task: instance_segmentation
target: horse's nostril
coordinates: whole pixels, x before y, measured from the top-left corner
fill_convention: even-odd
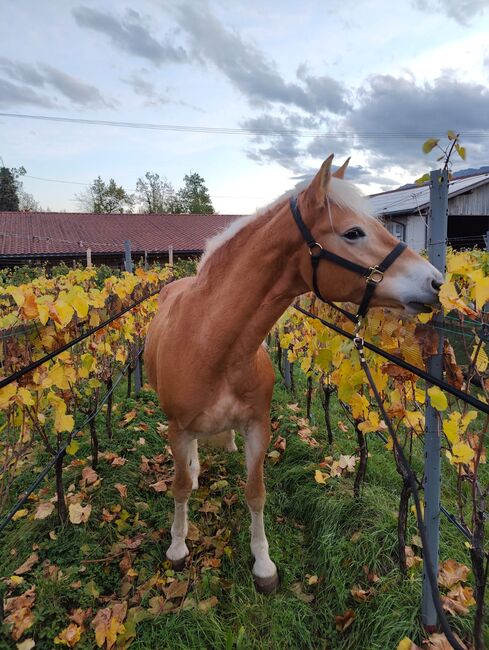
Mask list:
[[[435,291],[439,292],[440,289],[442,285],[442,283],[436,280],[432,280],[431,284]]]

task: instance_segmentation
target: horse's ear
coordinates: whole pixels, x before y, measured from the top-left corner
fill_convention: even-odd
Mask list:
[[[324,206],[330,180],[331,176],[331,167],[334,156],[332,153],[323,163],[320,169],[310,184],[308,188],[307,192],[318,206]]]
[[[332,175],[333,176],[337,178],[342,179],[344,178],[344,175],[349,163],[351,158],[349,157],[343,164],[342,166],[335,171]]]

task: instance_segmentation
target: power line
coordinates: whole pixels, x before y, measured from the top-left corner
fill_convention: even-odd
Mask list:
[[[61,116],[38,115],[0,112],[0,117],[46,121],[65,123],[116,127],[180,132],[237,135],[266,135],[270,136],[293,135],[297,137],[314,138],[318,137],[325,138],[350,137],[360,138],[405,139],[418,139],[436,135],[430,131],[414,131],[410,132],[396,131],[355,131],[349,130],[327,131],[307,131],[296,129],[275,129],[252,127],[247,128],[180,125],[106,120],[101,120],[81,118],[72,118]],[[467,131],[463,133],[463,137],[489,138],[489,131]]]

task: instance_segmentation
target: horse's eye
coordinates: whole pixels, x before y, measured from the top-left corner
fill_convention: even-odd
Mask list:
[[[359,239],[366,236],[364,232],[361,228],[357,227],[355,227],[342,234],[344,235],[342,236],[351,241]]]

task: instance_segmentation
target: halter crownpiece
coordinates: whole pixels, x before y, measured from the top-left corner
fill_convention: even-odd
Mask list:
[[[334,307],[356,324],[367,312],[375,289],[382,280],[386,271],[406,248],[406,243],[399,242],[389,254],[377,265],[370,267],[365,267],[327,250],[315,239],[303,220],[298,205],[297,197],[292,197],[289,202],[292,215],[309,249],[313,275],[313,289],[316,296],[322,301]],[[325,259],[345,268],[366,278],[366,288],[356,315],[341,308],[326,299],[321,295],[317,282],[317,270],[321,259]],[[330,207],[328,202],[328,209],[330,214]]]

